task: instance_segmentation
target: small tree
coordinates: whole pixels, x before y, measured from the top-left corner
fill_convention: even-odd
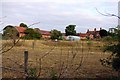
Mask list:
[[[101,37],[104,37],[108,35],[108,32],[105,30],[104,29],[100,30],[100,33],[99,33]]]
[[[15,45],[16,39],[17,39],[19,34],[18,33],[14,26],[9,25],[4,28],[3,37],[5,39],[9,39],[13,40],[13,44]]]
[[[76,30],[75,29],[76,25],[70,25],[66,27],[65,32],[66,32],[66,36],[71,35],[76,35]]]
[[[109,51],[113,53],[112,54],[109,58],[101,60],[99,60],[103,63],[102,64],[112,65],[112,68],[116,70],[117,72],[118,70],[118,77],[120,77],[120,27],[119,24],[116,28],[116,31],[115,31],[117,38],[116,36],[117,41],[116,44],[107,45],[105,49],[105,51]],[[98,13],[99,13],[104,16],[117,17],[119,20],[120,18],[120,16],[113,14],[108,13],[104,14],[100,12],[96,9]],[[120,2],[119,1],[119,3],[120,3]],[[118,3],[118,5],[119,5],[119,4]],[[113,38],[113,37],[112,36],[112,38]]]
[[[20,27],[23,27],[28,28],[26,24],[22,23],[20,23]]]
[[[51,38],[52,40],[57,39],[61,39],[62,33],[59,31],[55,29],[53,30],[51,30]]]
[[[26,37],[25,35],[23,38],[28,39],[39,39],[43,36],[41,34],[35,31],[31,28],[29,28],[25,30]]]
[[[105,59],[101,59],[100,61],[102,62],[102,65],[111,65],[113,69],[116,69],[114,70],[118,71],[118,75],[120,78],[120,30],[117,30],[117,34],[115,35],[117,35],[116,39],[118,40],[114,40],[117,42],[115,44],[113,43],[105,46],[104,51],[108,51],[112,52],[111,56]],[[112,38],[111,37],[111,39],[112,39]]]

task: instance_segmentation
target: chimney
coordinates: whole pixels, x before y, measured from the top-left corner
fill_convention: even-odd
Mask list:
[[[96,28],[94,28],[94,31],[96,31]]]
[[[89,30],[89,28],[87,31],[88,34]]]

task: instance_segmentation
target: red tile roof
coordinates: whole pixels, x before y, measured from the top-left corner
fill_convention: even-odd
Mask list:
[[[80,33],[79,36],[82,37],[86,37],[88,35],[85,33]]]
[[[47,35],[50,36],[50,31],[42,30],[41,30],[38,28],[33,29],[43,35]]]
[[[40,30],[40,33],[43,35],[50,35],[50,31]]]
[[[27,29],[23,27],[16,26],[16,29],[19,31],[17,32],[24,33],[24,31]]]
[[[99,34],[99,31],[88,31],[87,33],[88,35],[93,34],[91,35]]]

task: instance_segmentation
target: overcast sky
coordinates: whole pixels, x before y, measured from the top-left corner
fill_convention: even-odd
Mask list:
[[[100,27],[108,30],[108,28],[117,26],[118,24],[118,19],[115,17],[107,17],[102,15],[97,12],[95,8],[97,8],[100,12],[105,13],[113,13],[117,15],[118,13],[118,0],[88,0],[90,1],[86,0],[29,0],[29,2],[28,2],[24,0],[18,0],[17,2],[14,0],[2,0],[0,3],[0,4],[2,8],[2,15],[0,12],[0,21],[2,17],[2,22],[0,22],[0,24],[2,24],[2,26],[0,28],[0,30],[6,26],[7,25],[12,25],[17,26],[22,22],[28,25],[32,24],[33,23],[40,22],[40,23],[30,27],[35,28],[39,28],[43,30],[49,30],[56,29],[61,31],[64,32],[64,29],[69,25],[76,25],[76,31],[79,32],[86,32],[88,28],[89,29],[92,30],[96,27],[98,31]]]

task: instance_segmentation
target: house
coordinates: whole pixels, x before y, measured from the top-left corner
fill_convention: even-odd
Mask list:
[[[3,29],[3,36],[8,39],[9,39],[13,38],[11,39],[21,37],[25,36],[24,30],[25,32],[26,28],[17,26],[13,26],[9,25],[7,26]]]
[[[86,33],[88,38],[91,39],[100,38],[100,34],[99,33],[101,29],[103,28],[100,28],[100,30],[95,30],[97,29],[95,27],[93,31],[91,31],[88,29]]]
[[[16,38],[22,37],[26,35],[25,32],[26,29],[28,29],[23,27],[17,26],[13,26],[10,25],[6,26],[3,30],[3,36],[8,39],[14,39],[12,38],[18,39]],[[40,28],[35,28],[34,30],[41,34],[42,34],[42,38],[46,39],[47,37],[47,39],[50,38],[50,31],[42,30],[38,29]]]
[[[82,39],[89,39],[94,40],[92,39],[98,38],[96,39],[100,38],[100,34],[99,33],[101,29],[100,27],[100,30],[96,30],[96,29],[95,27],[93,31],[91,31],[88,29],[86,33],[78,33],[77,36],[78,36]]]
[[[82,39],[87,39],[87,34],[85,33],[78,33],[77,36],[78,36]]]
[[[22,37],[26,35],[25,32],[26,28],[17,26],[15,27],[16,29],[19,33],[19,37]]]
[[[51,34],[50,35],[50,31],[42,30],[40,30],[41,35],[42,33],[42,38],[48,38],[46,39],[50,38]]]
[[[42,30],[38,29],[40,28],[35,28],[34,30],[41,34],[43,39],[49,39],[51,35],[50,31]]]
[[[116,28],[109,28],[109,33],[115,33],[116,32]]]

